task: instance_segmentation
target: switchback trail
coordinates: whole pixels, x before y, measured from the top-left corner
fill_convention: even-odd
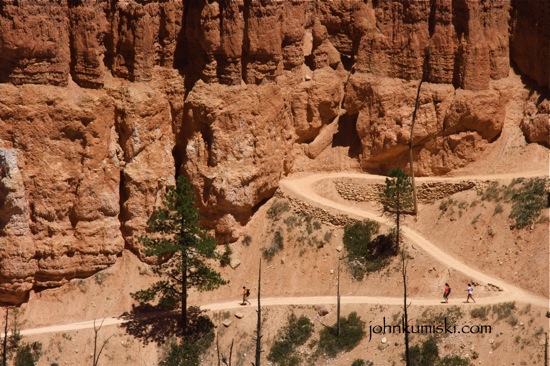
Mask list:
[[[528,303],[548,309],[549,305],[549,299],[531,293],[495,277],[486,274],[453,257],[429,241],[420,234],[409,227],[403,226],[403,232],[408,244],[416,245],[439,262],[464,274],[477,281],[496,286],[502,291],[495,291],[494,295],[478,298],[473,305],[485,305],[513,301]],[[336,173],[319,173],[283,179],[280,183],[281,190],[287,195],[333,213],[343,214],[360,219],[367,218],[385,224],[392,224],[388,220],[376,213],[334,201],[321,196],[314,190],[314,185],[323,180],[341,178],[357,178],[369,181],[384,182],[386,177],[361,173],[353,173],[340,172]],[[336,303],[336,296],[316,296],[312,297],[266,297],[261,300],[262,306],[317,305],[328,305]],[[486,180],[509,179],[519,177],[529,177],[546,176],[546,172],[528,172],[514,174],[442,177],[416,178],[417,182],[430,181],[443,181],[447,182],[469,180]],[[90,329],[94,328],[94,320],[21,330],[22,336]],[[341,296],[341,304],[403,305],[402,297],[362,296]],[[212,311],[218,311],[242,308],[254,308],[256,299],[250,299],[252,305],[243,306],[237,301],[215,303],[202,305],[201,309]],[[451,299],[446,305],[437,298],[411,298],[407,301],[414,306],[438,306],[461,305],[464,301],[457,299]],[[124,323],[126,319],[114,317],[106,317],[103,322],[103,326],[116,325]],[[96,324],[101,323],[101,319],[97,319]]]
[[[369,219],[389,226],[393,225],[387,218],[381,217],[378,213],[370,212],[360,208],[354,207],[325,198],[316,192],[314,185],[323,180],[329,180],[345,178],[357,178],[375,182],[384,182],[386,177],[361,173],[352,173],[338,172],[336,173],[318,173],[305,176],[285,179],[280,182],[281,190],[287,195],[331,213],[343,214],[360,219]],[[500,288],[504,294],[499,294],[497,302],[501,302],[504,297],[508,301],[518,301],[548,308],[550,299],[530,293],[499,278],[488,275],[472,267],[443,251],[420,234],[404,224],[402,228],[403,235],[408,244],[416,245],[431,256],[437,261],[464,274],[471,279]],[[509,179],[518,177],[518,174],[504,174],[502,175],[481,175],[477,176],[438,178],[440,177],[417,178],[418,183],[425,181],[441,181],[448,182],[468,180],[476,180],[481,181],[486,180]],[[545,176],[543,172],[527,172],[520,175],[524,177],[530,177]],[[492,296],[485,299],[492,299]]]

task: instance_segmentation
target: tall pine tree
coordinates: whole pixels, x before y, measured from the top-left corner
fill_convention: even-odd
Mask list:
[[[193,187],[184,177],[179,177],[174,188],[169,189],[165,195],[162,208],[156,211],[148,223],[149,235],[138,238],[145,248],[145,253],[150,256],[156,256],[161,264],[155,267],[155,272],[161,279],[149,288],[132,294],[133,298],[143,304],[158,300],[159,305],[171,308],[181,305],[181,325],[185,335],[188,329],[187,308],[187,297],[189,288],[195,288],[201,291],[211,291],[227,283],[208,263],[209,259],[219,259],[216,249],[216,241],[210,234],[199,225],[200,216],[194,205],[195,201]]]
[[[386,186],[380,197],[384,212],[392,216],[395,221],[395,226],[394,239],[396,248],[400,248],[401,234],[400,224],[402,215],[408,213],[412,213],[414,206],[412,193],[413,189],[409,176],[399,167],[389,171],[386,181]],[[401,246],[402,273],[403,283],[404,314],[402,319],[405,339],[405,360],[407,366],[411,366],[409,347],[408,319],[407,292],[407,258],[404,250]]]

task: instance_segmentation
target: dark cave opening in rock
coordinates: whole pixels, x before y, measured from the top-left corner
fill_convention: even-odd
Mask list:
[[[332,147],[336,147],[340,146],[345,147],[349,147],[348,155],[353,158],[357,158],[361,151],[361,141],[357,132],[357,122],[358,114],[349,115],[345,114],[340,117],[338,123],[338,129],[333,138]]]

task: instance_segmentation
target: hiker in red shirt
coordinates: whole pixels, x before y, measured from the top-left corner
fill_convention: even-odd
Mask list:
[[[449,283],[445,283],[445,287],[443,297],[445,301],[445,303],[448,303],[448,296],[450,295],[451,289],[448,284]]]

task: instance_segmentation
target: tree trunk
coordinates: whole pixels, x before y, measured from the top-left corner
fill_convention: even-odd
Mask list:
[[[99,350],[99,353],[97,350],[97,344],[99,333],[100,330],[104,322],[105,318],[104,318],[99,326],[100,327],[96,327],[95,318],[94,321],[94,343],[93,362],[93,366],[98,366],[99,364],[99,359],[105,347],[108,342],[113,336],[113,335],[109,336],[103,343]]]
[[[545,350],[544,354],[545,360],[545,366],[547,366],[549,365],[548,352],[548,333],[546,333],[545,338]]]
[[[417,111],[419,104],[419,98],[422,84],[426,76],[428,61],[429,63],[430,49],[424,58],[423,72],[417,90],[416,98],[412,116],[411,129],[410,127],[409,150],[410,174],[413,191],[413,211],[415,215],[418,213],[417,200],[417,193],[414,176],[413,155],[413,134]]]
[[[260,257],[259,264],[258,287],[258,298],[257,321],[257,330],[256,349],[255,362],[255,366],[260,366],[261,358],[260,360],[261,350],[261,304],[260,300],[261,294],[261,259]]]
[[[419,100],[420,89],[423,81],[421,80],[418,87],[416,99],[412,117],[412,121],[410,130],[409,149],[410,172],[411,182],[413,190],[413,211],[416,216],[418,211],[417,202],[417,194],[414,176],[413,155],[413,137],[414,127]]]
[[[340,334],[340,258],[338,258],[338,266],[337,285],[337,336],[341,335]]]
[[[396,245],[397,249],[399,249],[400,243],[400,217],[401,213],[400,206],[400,193],[399,189],[397,189],[396,212]]]
[[[5,324],[4,334],[3,345],[3,353],[2,366],[7,366],[7,351],[8,331],[8,327],[9,313],[9,309],[10,308],[6,307]]]
[[[188,278],[187,269],[187,264],[184,257],[185,253],[182,253],[182,282],[181,305],[181,312],[182,330],[184,335],[188,334],[187,333],[188,326],[187,317],[187,282]]]
[[[217,353],[218,365],[216,366],[221,366],[220,352],[219,343],[219,332],[217,332],[216,335],[216,343]]]
[[[93,362],[93,366],[97,366],[97,360],[98,362],[97,353],[97,344],[98,334],[98,330],[95,325],[95,318],[94,321],[94,343]]]
[[[402,272],[404,292],[404,311],[403,324],[405,339],[405,355],[406,365],[410,366],[409,345],[408,321],[407,304],[407,294],[406,271],[406,255],[403,247],[401,248],[402,266]],[[401,191],[397,190],[396,221],[396,237],[397,249],[400,245],[400,221],[401,211],[400,192]]]
[[[234,341],[234,340],[233,338],[231,344],[230,348],[229,359],[229,365],[227,366],[232,366],[232,356]]]
[[[404,292],[404,311],[403,324],[405,339],[405,354],[406,366],[410,366],[409,343],[408,321],[407,300],[407,287],[406,264],[406,260],[405,255],[404,248],[402,250],[402,272]]]

